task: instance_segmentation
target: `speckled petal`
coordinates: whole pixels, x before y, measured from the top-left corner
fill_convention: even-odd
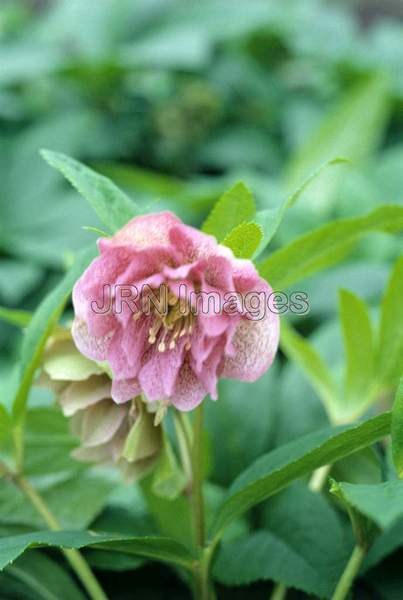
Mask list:
[[[112,384],[112,388],[111,395],[113,400],[118,404],[125,403],[129,401],[134,398],[141,393],[141,389],[137,379],[125,379],[121,380],[113,379]]]
[[[168,211],[159,213],[140,216],[133,219],[110,239],[102,239],[100,242],[101,249],[115,245],[121,245],[128,244],[138,248],[145,248],[157,245],[169,245],[169,233],[172,228],[181,223],[180,219]]]
[[[277,350],[279,338],[279,316],[268,311],[266,318],[260,320],[254,321],[244,318],[239,323],[232,340],[232,344],[235,350],[234,356],[225,358],[222,377],[232,378],[252,382],[256,380],[268,369],[272,362]]]
[[[178,410],[185,411],[190,411],[197,407],[203,400],[207,393],[200,381],[188,363],[186,362],[182,367],[178,376],[174,392],[171,398],[171,402]]]

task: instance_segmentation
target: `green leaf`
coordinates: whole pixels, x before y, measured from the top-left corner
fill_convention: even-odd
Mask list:
[[[286,177],[288,185],[293,189],[303,177],[322,161],[337,156],[344,156],[351,160],[359,160],[370,154],[377,145],[384,129],[389,109],[389,85],[383,73],[372,76],[365,81],[361,81],[349,91],[345,95],[332,111],[327,113],[317,129],[300,148],[288,166]],[[325,173],[309,191],[309,200],[308,209],[321,209],[327,204],[343,176],[341,172],[334,171]]]
[[[33,591],[36,598],[43,600],[85,600],[85,597],[73,579],[58,563],[39,551],[33,551],[19,557],[13,564],[7,567],[6,572],[8,574],[25,585],[27,589]]]
[[[352,415],[359,416],[366,409],[373,399],[375,356],[373,334],[368,308],[364,301],[350,291],[340,290],[340,314],[346,358],[344,393],[345,413],[351,421]]]
[[[265,507],[263,522],[264,529],[256,533],[248,534],[230,543],[223,543],[219,551],[214,567],[214,575],[219,581],[229,585],[246,585],[257,580],[270,580],[321,597],[330,597],[335,587],[349,555],[350,549],[345,540],[344,530],[336,512],[322,495],[311,491],[301,482],[297,482],[270,500]]]
[[[73,265],[62,280],[42,302],[34,314],[26,330],[21,352],[21,370],[20,381],[13,405],[13,417],[16,422],[20,422],[24,416],[26,408],[27,398],[35,372],[39,365],[46,342],[53,329],[60,317],[74,284],[95,255],[95,249],[91,247],[78,254]]]
[[[335,428],[330,428],[310,434],[283,446],[263,456],[255,462],[235,480],[230,489],[229,493],[218,514],[212,529],[212,535],[219,537],[222,533],[223,529],[235,519],[253,506],[274,494],[295,480],[309,474],[316,469],[324,465],[333,463],[381,439],[389,433],[391,417],[390,413],[386,412],[359,425]]]
[[[397,390],[395,400],[392,411],[391,429],[392,441],[392,452],[393,462],[399,478],[403,478],[403,378],[402,376]]]
[[[9,309],[4,307],[0,307],[0,320],[1,320],[18,327],[27,327],[31,320],[32,316],[30,312],[22,310],[14,309]]]
[[[337,497],[340,502],[346,509],[349,515],[357,545],[367,550],[371,547],[374,540],[379,532],[378,528],[370,518],[364,514],[355,506],[351,503],[348,496],[343,489],[345,485],[355,486],[358,484],[351,484],[339,483],[332,479],[331,478],[330,493]]]
[[[237,258],[249,258],[253,256],[263,237],[263,234],[261,226],[253,222],[242,223],[233,229],[225,238],[222,242],[223,245],[229,247]]]
[[[337,485],[346,501],[358,511],[365,515],[375,523],[382,529],[386,529],[390,527],[399,519],[403,516],[403,481],[397,480],[393,480],[374,485],[362,484],[338,483]]]
[[[336,419],[339,401],[337,389],[331,373],[329,369],[319,354],[308,340],[299,335],[286,321],[282,320],[281,329],[280,345],[282,350],[290,360],[295,362],[302,370],[322,400],[325,407],[330,417]]]
[[[390,278],[382,303],[379,343],[377,360],[380,383],[386,386],[396,385],[403,371],[403,312],[402,308],[403,288],[403,256],[397,262]]]
[[[271,209],[265,209],[256,213],[255,220],[262,227],[263,233],[263,238],[255,254],[255,258],[261,254],[268,245],[278,229],[288,209],[294,205],[303,193],[311,184],[327,167],[350,162],[343,158],[333,158],[323,163],[309,174],[295,190],[281,202],[277,208]]]
[[[0,538],[0,570],[11,563],[28,549],[32,547],[53,547],[78,549],[91,546],[96,548],[136,555],[192,569],[193,556],[185,547],[169,538],[153,536],[137,537],[108,535],[82,531],[65,531],[55,532],[46,531]]]
[[[398,205],[385,205],[364,216],[337,220],[329,223],[315,230],[296,239],[286,246],[276,251],[258,265],[258,269],[262,277],[269,281],[273,289],[281,290],[322,269],[335,264],[346,256],[362,235],[374,231],[381,231],[387,233],[397,233],[403,229],[403,207]]]
[[[203,225],[202,229],[205,233],[214,235],[220,243],[237,226],[254,218],[256,211],[255,203],[251,191],[247,188],[243,182],[239,182],[222,195],[213,208]]]
[[[79,162],[63,154],[47,150],[42,150],[41,155],[51,166],[63,174],[64,176],[91,205],[97,214],[101,222],[113,233],[122,227],[135,216],[139,214],[138,209],[128,196],[123,192],[110,180],[106,177],[97,173]]]

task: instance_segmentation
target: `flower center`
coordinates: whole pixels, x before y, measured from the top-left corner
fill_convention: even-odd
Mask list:
[[[162,353],[168,350],[173,350],[176,346],[178,340],[186,336],[185,351],[191,349],[191,335],[193,330],[195,317],[186,301],[178,298],[162,284],[165,288],[162,292],[166,292],[167,302],[163,312],[153,305],[151,309],[151,313],[153,317],[153,323],[149,330],[148,342],[152,345],[158,343],[158,351]],[[140,315],[136,312],[135,319]],[[161,288],[160,290],[160,298],[161,298]]]

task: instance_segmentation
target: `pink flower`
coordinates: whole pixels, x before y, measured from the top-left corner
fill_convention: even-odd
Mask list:
[[[184,224],[172,213],[165,212],[135,218],[110,239],[99,239],[100,256],[94,260],[76,284],[73,293],[75,316],[72,335],[79,350],[90,359],[107,362],[113,374],[112,397],[119,404],[141,393],[150,401],[164,401],[183,411],[191,410],[199,404],[207,394],[216,399],[218,378],[224,377],[253,382],[259,378],[271,364],[277,349],[279,334],[279,319],[277,314],[265,309],[261,319],[254,320],[242,301],[247,299],[249,294],[269,296],[272,289],[258,274],[251,261],[235,259],[231,250],[218,244],[214,238]],[[165,292],[167,299],[167,309],[163,314],[147,301],[149,294],[130,302],[118,302],[118,286],[135,286],[137,290],[150,289],[159,299]],[[214,310],[210,302],[201,309],[197,299],[204,292],[219,299],[221,310]],[[105,285],[112,286],[112,304],[106,312],[99,312],[105,301]]]

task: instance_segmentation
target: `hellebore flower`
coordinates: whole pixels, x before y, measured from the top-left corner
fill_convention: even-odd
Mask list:
[[[102,366],[88,359],[77,351],[69,331],[59,328],[50,339],[43,357],[41,385],[52,388],[56,394],[64,415],[70,418],[71,430],[80,440],[80,446],[73,451],[73,457],[81,461],[116,465],[130,481],[142,476],[152,469],[159,457],[162,444],[162,429],[153,425],[154,415],[148,412],[146,406],[139,396],[124,404],[116,404],[111,397],[112,381]]]
[[[111,238],[102,238],[98,241],[100,254],[90,265],[76,284],[73,293],[75,316],[72,332],[78,348],[86,357],[96,361],[106,361],[112,372],[112,398],[118,403],[123,403],[142,392],[148,401],[161,401],[183,411],[194,409],[209,393],[212,399],[217,399],[217,380],[222,377],[254,382],[268,369],[276,353],[279,335],[279,316],[267,309],[258,320],[254,319],[241,301],[250,294],[269,296],[272,291],[269,285],[260,277],[251,261],[236,259],[230,249],[218,244],[215,238],[183,224],[173,213],[163,212],[156,214],[136,217]],[[164,292],[167,298],[166,309],[163,313],[148,301],[152,293],[159,299]],[[218,298],[222,310],[213,309],[211,301],[205,302],[201,311],[197,299],[205,294]],[[105,301],[105,289],[110,289],[110,304]],[[139,295],[126,293],[134,288]]]

